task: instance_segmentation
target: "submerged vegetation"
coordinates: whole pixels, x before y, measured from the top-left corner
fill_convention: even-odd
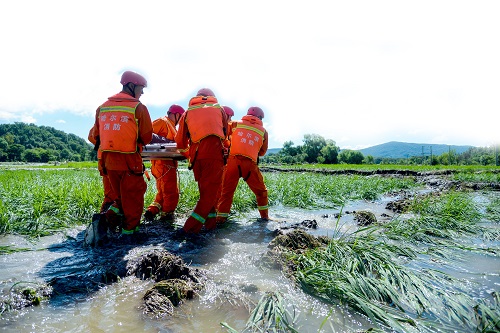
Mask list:
[[[369,173],[343,172],[339,165],[324,167],[309,165],[288,173],[271,168],[264,175],[269,192],[270,205],[306,209],[339,209],[352,200],[377,200],[383,195],[397,195],[422,189],[422,179],[437,183],[432,177],[446,178],[447,186],[441,186],[442,191],[424,191],[414,196],[404,196],[405,204],[392,218],[384,223],[377,222],[348,233],[338,225],[329,239],[316,242],[314,247],[286,252],[290,276],[304,291],[330,305],[332,313],[338,309],[361,314],[371,323],[371,331],[423,332],[494,332],[500,330],[500,295],[497,284],[486,293],[477,289],[479,282],[453,277],[449,272],[479,256],[500,256],[500,198],[496,192],[481,192],[480,199],[475,191],[464,190],[456,183],[493,184],[498,187],[500,176],[497,168],[456,167],[448,169],[412,166],[392,173],[393,166],[387,168],[388,172],[370,173],[385,168],[365,165],[357,169]],[[98,211],[102,200],[102,181],[94,166],[73,164],[48,168],[18,169],[0,169],[0,234],[20,234],[33,238],[51,234],[69,228],[88,225],[92,215]],[[250,315],[243,332],[299,332],[297,317],[285,296],[278,292],[266,292]],[[198,199],[198,189],[192,173],[180,168],[179,173],[181,196],[176,213],[181,216],[188,214]],[[237,187],[232,208],[232,217],[256,209],[255,199],[247,185]],[[154,179],[150,179],[145,199],[145,206],[153,200],[155,193]],[[0,254],[4,255],[29,249],[14,249],[2,244]],[[221,323],[229,332],[238,332],[225,323]],[[344,171],[353,169],[344,165]]]
[[[346,305],[366,315],[381,328],[385,327],[405,332],[412,331],[418,332],[453,331],[458,327],[477,332],[491,332],[500,328],[500,308],[498,290],[487,296],[474,295],[474,287],[465,281],[453,278],[436,266],[451,266],[468,252],[477,252],[487,255],[499,256],[500,249],[486,249],[464,240],[479,236],[485,228],[478,224],[481,218],[478,208],[469,195],[453,192],[442,196],[430,196],[426,199],[414,201],[409,211],[415,216],[407,219],[397,218],[384,225],[378,225],[360,229],[352,234],[332,239],[328,246],[314,249],[294,257],[297,267],[294,277],[306,292],[333,304]],[[435,266],[432,262],[441,263]]]

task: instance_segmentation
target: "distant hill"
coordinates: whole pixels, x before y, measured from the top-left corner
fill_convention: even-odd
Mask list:
[[[272,154],[276,154],[283,148],[269,148],[266,153],[266,155]]]
[[[405,158],[415,156],[428,156],[432,153],[435,156],[440,155],[446,152],[453,151],[458,154],[463,153],[474,146],[462,145],[463,146],[440,144],[432,144],[410,143],[390,141],[386,143],[358,150],[365,156],[370,155],[376,158]]]
[[[37,162],[60,161],[64,160],[69,161],[85,161],[95,159],[95,153],[92,146],[82,138],[72,134],[68,134],[50,127],[17,122],[13,124],[0,124],[0,162]]]

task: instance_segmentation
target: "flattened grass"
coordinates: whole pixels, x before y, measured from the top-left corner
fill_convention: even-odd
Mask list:
[[[478,207],[467,194],[452,192],[438,197],[430,197],[426,200],[415,202],[411,209],[415,217],[404,221],[397,218],[383,226],[373,226],[361,229],[352,234],[332,239],[328,247],[312,250],[296,256],[298,267],[296,274],[297,281],[304,290],[328,302],[346,305],[368,316],[375,325],[404,332],[414,330],[418,332],[453,331],[459,328],[466,331],[487,331],[491,329],[499,328],[500,308],[497,299],[478,299],[472,296],[468,283],[453,278],[443,272],[420,265],[415,263],[424,255],[433,258],[452,260],[460,255],[460,251],[475,251],[495,255],[495,251],[484,251],[478,247],[461,245],[461,241],[464,237],[481,235],[481,228],[477,225],[481,218]],[[499,295],[497,290],[493,295]]]

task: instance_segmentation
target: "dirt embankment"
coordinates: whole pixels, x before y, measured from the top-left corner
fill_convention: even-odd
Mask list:
[[[398,177],[413,177],[419,182],[425,183],[430,186],[439,187],[446,189],[452,189],[463,190],[467,189],[474,190],[500,190],[500,183],[496,182],[476,182],[456,181],[447,179],[447,177],[460,172],[459,170],[443,169],[444,170],[421,171],[389,169],[366,170],[344,169],[340,170],[322,169],[296,168],[291,168],[271,167],[268,166],[259,168],[263,172],[305,172],[322,174],[327,175],[350,175],[373,176]],[[500,170],[491,170],[487,171],[495,174],[500,173]]]

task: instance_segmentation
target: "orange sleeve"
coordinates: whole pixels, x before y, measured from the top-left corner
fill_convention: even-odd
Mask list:
[[[189,148],[189,134],[187,126],[185,120],[185,118],[188,113],[189,112],[185,112],[181,117],[179,121],[179,126],[175,139],[177,145],[177,149],[178,149],[180,153],[187,157],[190,155],[188,154]]]
[[[88,139],[91,143],[95,145],[97,141],[97,137],[99,136],[99,116],[100,108],[101,107],[97,108],[95,116],[95,121],[93,126],[90,130],[88,135]]]
[[[96,139],[94,137],[94,127],[92,127],[89,132],[88,137],[89,142],[91,142],[94,146],[96,143]]]
[[[259,151],[259,156],[264,156],[266,153],[268,149],[268,135],[267,131],[265,131],[263,143],[260,150]]]
[[[161,117],[153,121],[152,125],[153,127],[153,133],[157,134],[164,137],[168,134],[168,128],[166,128],[165,119],[164,121],[163,117]]]
[[[164,116],[157,119],[153,121],[153,133],[157,134],[169,140],[174,140],[176,132],[175,129],[174,125],[169,119],[169,118]]]
[[[146,106],[141,103],[136,107],[136,118],[138,121],[139,138],[139,142],[145,145],[151,142],[153,131],[153,127],[149,112]]]

